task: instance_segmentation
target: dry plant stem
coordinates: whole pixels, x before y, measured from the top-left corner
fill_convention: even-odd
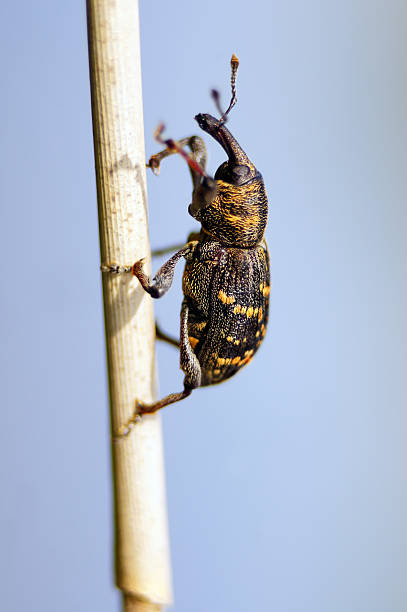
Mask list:
[[[124,600],[124,612],[159,612],[162,610],[162,606],[158,604],[153,604],[149,602],[144,602],[130,596],[126,596]]]
[[[161,424],[159,415],[145,416],[126,438],[115,439],[115,435],[133,414],[136,397],[148,403],[155,400],[154,325],[151,299],[129,274],[116,275],[103,273],[103,284],[112,432],[114,441],[112,447],[114,476],[116,583],[124,594],[124,609],[128,612],[156,612],[172,600],[164,477]],[[92,105],[101,253],[101,263],[130,264],[150,253],[147,230],[147,212],[138,9],[137,0],[87,0]]]

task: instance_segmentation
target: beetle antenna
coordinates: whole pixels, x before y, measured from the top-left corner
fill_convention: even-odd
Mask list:
[[[196,172],[203,177],[207,177],[206,173],[198,163],[173,139],[165,139],[161,136],[165,129],[165,123],[160,123],[157,127],[154,133],[154,138],[160,143],[166,146],[168,150],[178,153],[184,158],[189,166]]]
[[[232,95],[230,103],[228,108],[224,113],[220,104],[220,96],[219,92],[215,89],[211,90],[211,95],[215,103],[216,107],[218,111],[221,116],[219,120],[219,128],[227,121],[228,115],[231,110],[237,102],[236,89],[236,77],[239,65],[239,61],[236,55],[233,54],[230,62],[231,66],[231,89]]]

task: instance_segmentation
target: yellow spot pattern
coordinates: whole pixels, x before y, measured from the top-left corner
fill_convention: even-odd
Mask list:
[[[229,296],[222,290],[220,290],[218,294],[219,299],[225,304],[231,304],[235,302],[235,297],[233,296]]]
[[[199,341],[197,338],[190,336],[189,337],[189,341],[192,348],[195,348]]]
[[[241,308],[242,310],[241,304],[240,306],[239,304],[235,306],[233,312],[235,314],[240,314],[241,312]]]
[[[232,358],[225,358],[219,357],[217,360],[217,365],[221,366],[226,365],[230,365],[232,362]]]
[[[250,318],[253,316],[257,316],[258,313],[259,315],[259,320],[261,320],[263,316],[263,312],[261,306],[260,309],[258,307],[254,308],[251,306],[249,307],[238,304],[234,307],[233,312],[235,314],[244,314],[248,317],[246,318]],[[260,314],[261,312],[261,316],[260,318]]]
[[[194,328],[199,331],[201,331],[206,327],[207,323],[207,321],[202,321],[202,322],[194,324]]]
[[[247,364],[251,361],[254,350],[252,349],[245,352],[243,357],[238,356],[234,358],[229,358],[217,357],[217,366],[223,366],[234,365],[240,367]],[[220,370],[214,370],[215,375]]]

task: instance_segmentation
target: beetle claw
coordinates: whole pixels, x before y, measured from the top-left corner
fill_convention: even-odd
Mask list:
[[[132,271],[132,266],[124,266],[119,264],[113,263],[109,264],[102,264],[100,267],[101,272],[105,273],[118,274],[128,273]]]
[[[137,399],[135,402],[135,408],[133,416],[129,420],[126,424],[120,427],[118,435],[114,438],[119,439],[124,438],[128,436],[137,424],[141,422],[142,418],[142,411],[144,404]]]
[[[158,176],[160,171],[160,162],[157,158],[157,155],[152,155],[154,156],[151,156],[149,161],[146,165],[146,167],[151,168],[151,169],[156,176]]]

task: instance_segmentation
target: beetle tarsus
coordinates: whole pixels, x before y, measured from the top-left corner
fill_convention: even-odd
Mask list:
[[[110,263],[112,264],[102,264],[100,267],[101,272],[104,273],[116,274],[131,273],[132,271],[132,266],[127,266],[121,265],[114,263]]]
[[[138,423],[142,421],[142,413],[140,409],[141,403],[137,399],[135,405],[135,410],[132,416],[126,424],[121,427],[118,434],[114,436],[114,440],[117,441],[127,437]]]

